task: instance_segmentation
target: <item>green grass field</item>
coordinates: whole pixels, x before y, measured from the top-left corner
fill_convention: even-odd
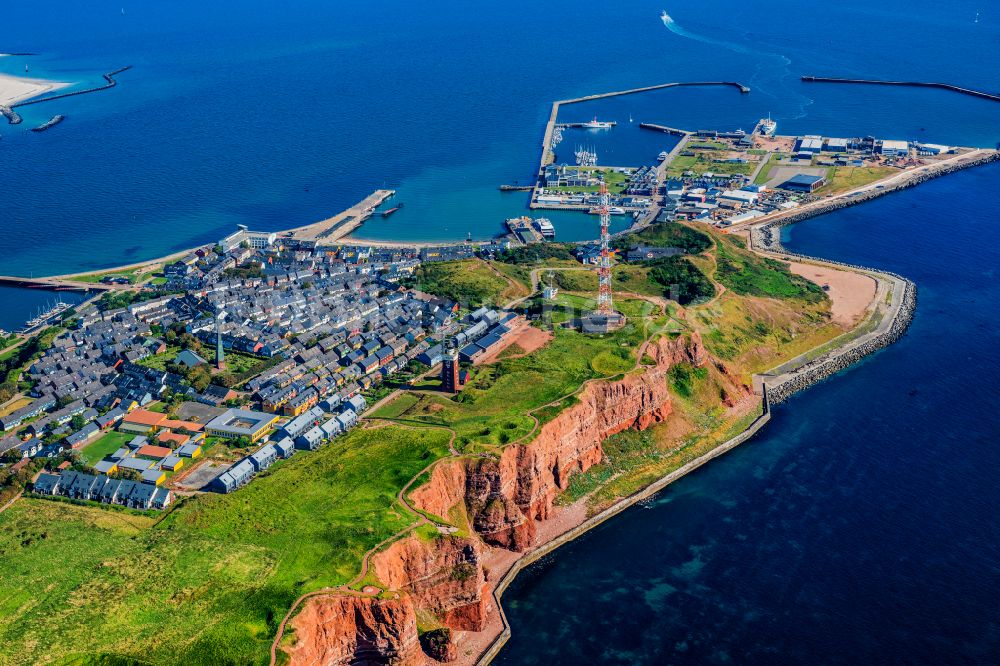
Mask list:
[[[715,276],[718,281],[736,293],[742,295],[764,296],[787,299],[799,299],[812,303],[821,302],[827,298],[820,286],[790,272],[785,264],[774,260],[757,256],[746,250],[742,241],[734,237],[717,235],[716,239],[718,268]]]
[[[885,178],[889,176],[900,172],[900,170],[892,167],[829,167],[827,171],[827,184],[815,191],[816,195],[835,194],[848,191]]]
[[[633,350],[645,333],[646,322],[638,317],[619,332],[601,337],[582,334],[572,330],[556,329],[553,338],[546,346],[527,356],[503,359],[493,364],[476,367],[468,386],[454,400],[442,395],[420,394],[416,403],[404,393],[405,404],[402,408],[393,401],[372,415],[455,429],[458,450],[488,450],[521,438],[532,431],[535,422],[526,413],[576,390],[587,379],[617,375],[631,370],[635,365]],[[568,307],[593,308],[593,303],[583,298],[561,293],[559,303]],[[642,301],[630,302],[623,298],[616,306],[632,315],[649,306]]]
[[[120,448],[133,439],[136,435],[130,433],[110,432],[81,449],[81,456],[86,464],[93,465]]]
[[[169,345],[164,352],[147,357],[138,361],[136,364],[158,370],[165,370],[167,363],[173,362],[176,356],[181,350],[181,346]]]
[[[497,274],[485,263],[479,260],[471,259],[458,261],[423,263],[415,274],[415,288],[419,290],[476,306],[487,304],[498,304],[504,301],[502,296],[510,287],[510,282]]]
[[[293,599],[304,592],[349,581],[357,572],[363,552],[411,523],[414,518],[397,502],[396,493],[428,463],[447,453],[448,433],[435,429],[385,428],[356,430],[315,453],[301,453],[257,477],[250,485],[231,495],[204,495],[189,499],[159,522],[121,512],[34,499],[22,499],[0,516],[0,638],[0,664],[64,663],[85,648],[91,655],[112,654],[148,663],[221,664],[267,664],[270,640]],[[98,663],[81,657],[78,663]]]
[[[604,180],[607,186],[608,191],[613,195],[621,194],[624,190],[628,179],[627,175],[619,172],[610,170],[606,167],[585,167],[581,170],[588,171],[600,172],[604,174]],[[594,186],[584,186],[558,187],[554,188],[561,192],[584,193],[594,193],[599,191],[600,187],[598,184]]]
[[[714,160],[719,159],[719,153],[712,151],[695,151],[695,155],[679,155],[673,159],[667,168],[667,176],[673,178],[680,177],[685,171],[691,171],[698,175],[708,172],[720,174],[744,174],[749,175],[756,167],[756,162],[739,163]]]

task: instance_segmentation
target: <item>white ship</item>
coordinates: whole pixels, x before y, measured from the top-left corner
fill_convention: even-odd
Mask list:
[[[614,215],[624,215],[628,214],[624,208],[618,207],[610,207],[607,209],[609,214]],[[589,214],[600,215],[601,211],[600,207],[593,207],[588,212]]]
[[[555,230],[550,220],[546,218],[539,218],[534,221],[535,226],[544,238],[555,238]]]
[[[613,127],[614,123],[606,121],[598,121],[596,115],[592,120],[582,123],[581,127],[588,129],[609,129]]]
[[[664,24],[664,25],[668,25],[673,22],[673,20],[668,13],[664,10],[661,15],[661,19]]]
[[[776,122],[770,118],[768,114],[768,118],[760,119],[758,124],[760,128],[760,133],[765,136],[773,136],[776,130]]]
[[[658,156],[658,160],[661,162],[665,161],[669,156],[669,153],[666,151],[661,151]]]

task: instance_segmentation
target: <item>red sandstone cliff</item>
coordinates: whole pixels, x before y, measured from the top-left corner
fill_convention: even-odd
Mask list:
[[[410,494],[414,505],[436,515],[447,515],[450,508],[464,501],[474,529],[489,544],[515,550],[523,550],[532,544],[536,531],[535,521],[544,520],[550,515],[556,495],[566,487],[570,476],[588,469],[603,458],[602,443],[607,437],[630,428],[642,430],[664,420],[672,411],[666,377],[669,367],[685,361],[700,367],[708,358],[697,332],[689,338],[663,338],[649,344],[644,351],[655,363],[614,382],[597,381],[587,384],[578,396],[580,401],[543,426],[531,443],[506,448],[499,458],[451,461],[436,466],[429,482]]]
[[[372,558],[371,565],[378,579],[390,589],[407,593],[417,608],[431,613],[452,629],[475,631],[481,630],[485,621],[485,580],[481,564],[478,540],[451,536],[442,536],[429,542],[415,537],[399,540]]]
[[[410,599],[405,597],[399,600],[383,600],[345,596],[328,596],[315,598],[307,602],[292,623],[296,638],[295,645],[289,652],[292,664],[316,666],[420,666],[428,662],[419,646],[414,607]]]
[[[435,466],[429,481],[409,494],[414,506],[437,516],[448,516],[451,508],[463,502],[473,528],[486,544],[518,551],[528,548],[535,541],[536,523],[550,517],[556,495],[565,489],[570,477],[602,461],[605,438],[630,428],[642,430],[669,417],[672,409],[666,376],[671,366],[685,361],[700,368],[708,359],[697,332],[688,337],[662,338],[647,345],[643,351],[654,363],[616,381],[592,381],[577,395],[580,401],[543,426],[531,442],[507,447],[498,458],[451,460]],[[483,629],[488,589],[482,568],[479,540],[446,536],[427,541],[412,536],[395,543],[371,559],[374,574],[389,588],[404,593],[403,601],[393,602],[353,598],[323,598],[308,602],[295,621],[297,641],[291,660],[297,664],[417,664],[424,658],[417,641],[414,607],[431,614],[450,629],[477,631]],[[444,646],[436,656],[445,660],[455,655]],[[716,368],[722,377],[730,377],[724,366]]]

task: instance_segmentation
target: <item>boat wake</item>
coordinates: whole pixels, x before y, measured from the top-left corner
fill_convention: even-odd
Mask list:
[[[789,93],[796,97],[799,105],[798,114],[792,117],[798,119],[806,116],[806,107],[813,103],[812,99],[798,93],[787,86],[785,82],[792,74],[790,68],[792,60],[783,54],[770,52],[757,49],[739,43],[718,39],[688,30],[682,26],[664,10],[660,18],[666,28],[675,35],[727,50],[740,55],[754,56],[774,62],[777,76],[773,78],[760,76],[766,69],[770,69],[766,63],[757,63],[753,76],[748,83],[755,89],[777,99],[778,95],[768,90],[766,84],[769,79],[775,82]]]

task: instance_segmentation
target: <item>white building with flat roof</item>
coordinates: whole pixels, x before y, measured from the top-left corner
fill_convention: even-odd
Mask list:
[[[908,154],[909,147],[907,141],[891,140],[883,140],[880,151],[882,155],[895,156],[904,155]]]

